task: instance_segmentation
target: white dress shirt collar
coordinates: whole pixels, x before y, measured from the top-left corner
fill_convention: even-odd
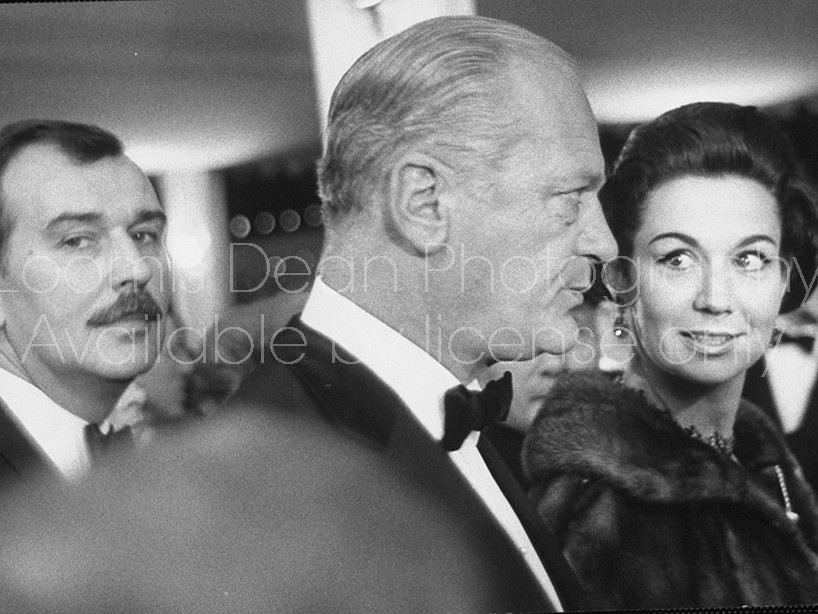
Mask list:
[[[446,390],[460,383],[452,373],[425,351],[404,336],[325,284],[319,276],[315,282],[302,314],[302,322],[328,337],[363,363],[396,392],[432,437],[439,441],[443,434],[443,398]]]
[[[57,404],[40,389],[0,367],[0,396],[11,413],[11,417],[28,437],[31,442],[60,473],[70,479],[78,478],[86,472],[89,466],[89,456],[85,440],[84,428],[88,424],[85,420],[69,412]]]

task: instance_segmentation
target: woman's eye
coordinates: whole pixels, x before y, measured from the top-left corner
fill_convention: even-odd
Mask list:
[[[748,252],[738,256],[736,260],[741,268],[747,271],[757,271],[763,269],[769,261],[763,254],[755,252]]]
[[[660,263],[672,268],[683,270],[688,268],[693,265],[693,260],[690,255],[683,253],[675,252],[667,255],[659,259]]]

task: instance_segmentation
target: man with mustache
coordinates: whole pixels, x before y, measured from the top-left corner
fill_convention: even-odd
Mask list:
[[[168,308],[170,292],[169,263],[164,244],[166,216],[146,175],[128,158],[118,137],[98,127],[61,121],[28,120],[0,128],[0,423],[0,485],[43,471],[70,479],[83,474],[90,462],[88,431],[99,433],[88,425],[97,425],[103,433],[111,426],[105,421],[129,383],[154,365],[164,340],[163,317]]]
[[[604,171],[596,125],[572,61],[560,48],[522,28],[480,17],[443,17],[418,24],[368,50],[350,69],[337,86],[331,102],[319,179],[326,233],[319,274],[301,316],[269,341],[263,363],[234,395],[235,406],[280,407],[334,425],[337,435],[378,451],[384,463],[393,462],[425,488],[427,496],[454,508],[474,540],[509,561],[501,585],[515,588],[516,601],[492,604],[499,610],[582,609],[584,597],[552,540],[494,448],[477,430],[479,420],[451,421],[450,416],[468,414],[465,389],[486,381],[492,363],[530,359],[542,353],[561,354],[576,343],[577,322],[569,315],[591,283],[591,263],[614,257],[616,248],[596,196]],[[490,386],[501,394],[507,381]]]

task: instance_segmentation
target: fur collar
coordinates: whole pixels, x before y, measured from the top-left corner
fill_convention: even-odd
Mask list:
[[[793,460],[774,426],[761,410],[743,400],[736,419],[734,451],[742,467],[706,444],[692,438],[667,414],[651,406],[641,393],[612,381],[608,375],[598,372],[574,372],[561,376],[546,398],[524,446],[523,463],[528,478],[533,482],[546,481],[559,474],[566,474],[604,481],[638,499],[657,502],[663,501],[688,502],[707,500],[745,502],[749,498],[761,497],[777,508],[781,507],[751,474],[764,472],[779,463],[791,475],[793,468]]]

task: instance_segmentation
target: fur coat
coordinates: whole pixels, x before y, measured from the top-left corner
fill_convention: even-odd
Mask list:
[[[818,603],[818,511],[815,497],[777,429],[759,409],[743,400],[736,418],[734,454],[740,463],[686,433],[668,414],[649,405],[642,394],[613,381],[603,373],[569,373],[553,387],[523,446],[523,466],[532,485],[529,495],[557,537],[570,564],[589,593],[592,606],[599,609],[700,607]],[[780,466],[791,505],[800,518],[792,521],[785,513],[784,495],[775,467]]]

